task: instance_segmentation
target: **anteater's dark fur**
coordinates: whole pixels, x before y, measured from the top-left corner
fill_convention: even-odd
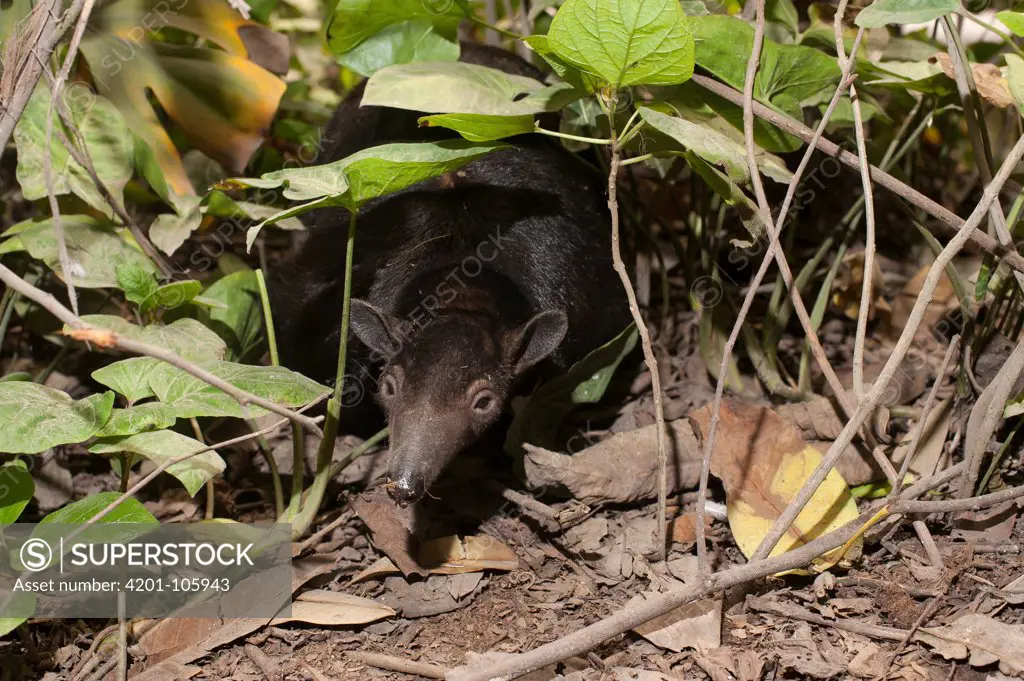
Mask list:
[[[358,340],[350,344],[348,374],[361,382],[346,389],[352,399],[378,391],[391,426],[391,492],[400,502],[419,499],[450,459],[497,420],[520,375],[546,357],[548,366],[565,368],[622,330],[629,320],[623,292],[611,265],[610,231],[604,179],[553,140],[536,134],[509,139],[516,148],[491,154],[457,171],[368,204],[358,215],[353,282],[352,328]],[[326,383],[334,380],[338,345],[348,214],[339,208],[314,214],[310,237],[297,257],[276,269],[270,288],[284,364]],[[328,130],[324,164],[381,143],[449,138],[446,132],[416,126],[417,113],[359,105],[361,87],[341,104]],[[538,78],[533,67],[505,51],[464,44],[462,60]]]

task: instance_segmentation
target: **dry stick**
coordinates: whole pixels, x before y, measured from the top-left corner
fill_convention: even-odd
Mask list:
[[[872,180],[938,220],[947,234],[956,235],[965,221],[946,208],[882,170],[872,165],[870,171]],[[975,246],[986,252],[1002,257],[1007,265],[1017,271],[1024,272],[1024,257],[1011,247],[1004,246],[984,232],[974,232],[969,239]],[[806,126],[755,101],[752,105],[756,116],[807,142],[814,138],[814,132]],[[743,105],[742,94],[729,86],[703,75],[693,75],[691,81],[737,105]],[[824,153],[854,169],[859,169],[859,158],[827,139],[822,138],[813,144]]]
[[[855,133],[864,197],[866,233],[865,238],[864,274],[855,337],[852,385],[854,395],[859,399],[863,393],[864,353],[868,316],[872,301],[872,290],[874,270],[875,244],[875,217],[872,185],[869,174],[869,162],[866,149],[864,125],[861,106],[855,86],[851,84],[850,93],[853,108]],[[834,19],[834,32],[839,65],[845,71],[847,66],[853,59],[847,57],[844,43],[842,23],[848,0],[840,0]]]
[[[47,62],[63,34],[62,26],[66,27],[77,18],[84,0],[75,0],[66,12],[59,25],[55,14],[60,2],[51,2],[48,10],[38,10],[47,14],[47,18],[37,34],[34,46],[31,49],[31,56],[27,58],[20,72],[15,68],[5,70],[2,81],[4,86],[0,91],[11,93],[8,101],[0,100],[0,151],[5,149],[16,124],[24,111]]]
[[[848,631],[872,638],[886,640],[899,641],[908,635],[905,630],[878,625],[870,624],[854,620],[842,619],[829,620],[793,603],[774,602],[769,600],[749,595],[746,600],[747,606],[758,612],[767,613],[805,621],[818,625]]]
[[[621,255],[620,240],[620,227],[617,197],[617,176],[620,164],[620,154],[614,117],[614,111],[617,104],[617,93],[613,93],[608,104],[607,113],[612,144],[608,178],[608,204],[611,220],[613,266],[620,279],[627,296],[630,311],[640,337],[645,363],[651,377],[658,446],[659,479],[657,537],[660,559],[665,560],[667,553],[666,521],[667,501],[667,436],[660,376],[649,333],[637,303],[636,295],[631,283]]]
[[[907,353],[938,283],[951,259],[962,249],[997,197],[1000,190],[1024,155],[1024,136],[1014,145],[993,181],[986,187],[981,200],[958,234],[944,247],[931,266],[908,320],[893,351],[870,390],[859,401],[856,411],[831,446],[816,469],[807,480],[794,499],[776,521],[753,555],[752,560],[765,558],[792,524],[828,473],[832,470],[840,455],[851,442],[854,435],[874,409],[895,372]]]
[[[800,180],[815,150],[814,140],[820,137],[828,123],[843,93],[851,82],[848,72],[844,71],[839,84],[825,113],[789,185],[777,222],[773,225],[768,211],[761,211],[769,232],[769,245],[759,269],[750,285],[723,351],[723,357],[711,412],[711,418],[703,455],[697,503],[696,538],[700,574],[707,574],[707,565],[704,518],[705,514],[704,502],[710,473],[710,464],[718,427],[728,363],[742,327],[743,322],[752,304],[758,287],[778,250],[777,246],[780,233]],[[797,287],[790,285],[794,309],[802,309],[806,315]],[[751,153],[753,147],[748,147],[748,160],[751,176],[759,178],[756,160]],[[804,327],[809,339],[813,339],[812,344],[820,347],[808,317]],[[840,385],[836,394],[850,414],[854,410],[845,400],[845,392]],[[826,358],[821,366],[833,374]],[[855,46],[859,44],[864,31],[860,31],[855,40]],[[780,269],[785,257],[779,259]],[[759,194],[763,195],[763,186]],[[750,138],[752,144],[752,127]],[[787,284],[792,282],[791,276]]]
[[[440,666],[412,661],[389,655],[354,651],[347,654],[348,658],[366,665],[386,670],[418,675],[429,679],[445,679],[446,670]]]
[[[956,335],[951,341],[946,351],[935,381],[927,397],[919,419],[912,433],[911,442],[897,477],[887,497],[887,501],[892,500],[901,490],[911,463],[924,436],[924,429],[933,406],[939,389],[943,383],[951,361],[960,341],[960,336]],[[926,524],[920,520],[915,520],[912,525],[933,566],[944,569],[944,561],[932,536]]]
[[[607,618],[523,654],[487,656],[476,664],[460,667],[449,672],[445,677],[449,681],[505,681],[596,647],[602,642],[693,601],[726,589],[787,570],[802,567],[815,558],[839,547],[862,530],[863,526],[883,505],[872,506],[855,519],[839,528],[800,547],[770,558],[753,559],[748,563],[712,574],[707,580],[699,580],[675,590],[651,595],[645,600],[619,610]],[[951,478],[950,473],[945,471],[906,489],[900,499],[890,506],[890,517],[923,510],[927,512],[936,505],[942,505],[941,510],[957,510],[961,500],[930,502],[903,501]],[[1016,496],[1024,496],[1024,486],[972,500],[984,507],[997,504]],[[955,475],[964,469],[959,464],[952,469]]]
[[[85,322],[65,307],[51,295],[26,282],[7,267],[0,264],[0,279],[13,289],[40,305],[73,329],[66,334],[74,339],[92,342],[101,347],[116,347],[126,351],[155,358],[172,365],[230,395],[244,407],[251,403],[285,417],[318,434],[320,430],[315,420],[283,407],[273,402],[239,389],[200,367],[163,348],[130,339],[104,328],[94,326]]]
[[[62,94],[63,88],[78,52],[79,46],[96,0],[84,0],[63,64],[51,88],[51,95],[47,112],[44,140],[43,165],[43,174],[53,221],[54,232],[57,243],[59,261],[67,289],[72,312],[79,314],[77,296],[73,281],[74,276],[67,247],[64,229],[53,183],[53,175],[52,160],[50,152],[53,140],[54,124],[54,113],[58,97]]]

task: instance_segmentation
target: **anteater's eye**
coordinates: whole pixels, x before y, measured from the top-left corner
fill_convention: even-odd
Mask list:
[[[473,410],[479,413],[485,413],[491,410],[495,403],[496,399],[493,392],[485,389],[480,391],[474,396],[472,404]]]
[[[391,399],[397,394],[397,384],[395,378],[389,374],[383,377],[381,384],[381,395],[386,399]]]

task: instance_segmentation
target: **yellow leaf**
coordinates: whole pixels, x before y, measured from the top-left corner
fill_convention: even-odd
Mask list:
[[[722,403],[721,417],[711,464],[711,472],[722,481],[727,495],[727,511],[730,528],[738,546],[749,559],[775,522],[822,460],[821,454],[803,440],[798,429],[767,408],[726,401]],[[788,531],[772,551],[773,556],[801,546],[859,517],[856,504],[845,481],[836,469],[832,469]],[[692,415],[706,437],[710,420],[710,404]],[[815,559],[814,564],[826,570],[838,557],[839,549]],[[858,539],[843,557],[848,560],[860,555],[861,543]]]

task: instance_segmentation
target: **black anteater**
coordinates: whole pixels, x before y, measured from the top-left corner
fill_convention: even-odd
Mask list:
[[[389,421],[390,439],[389,492],[401,504],[420,499],[450,461],[499,419],[510,395],[530,367],[565,368],[624,329],[630,320],[624,294],[612,267],[610,231],[604,181],[593,169],[548,137],[529,135],[508,140],[514,148],[493,153],[457,171],[370,203],[359,212],[354,260],[351,329],[361,343],[350,344],[345,406],[373,390]],[[334,380],[339,337],[348,215],[343,209],[326,209],[312,216],[310,237],[297,257],[276,269],[270,288],[283,361],[287,366],[326,383]],[[334,161],[368,147],[395,141],[423,141],[449,136],[445,131],[418,128],[416,112],[360,106],[361,87],[341,104],[328,130],[326,154],[317,163]],[[462,60],[520,75],[540,77],[531,65],[502,50],[463,44]]]

